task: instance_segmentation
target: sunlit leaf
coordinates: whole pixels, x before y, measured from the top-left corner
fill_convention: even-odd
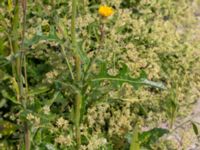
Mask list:
[[[147,85],[153,87],[159,88],[161,89],[165,89],[165,87],[161,82],[157,82],[151,81],[147,79],[147,75],[143,72],[141,72],[140,76],[136,78],[134,78],[129,75],[129,71],[128,67],[124,64],[122,64],[122,68],[120,69],[118,74],[114,76],[112,76],[108,74],[105,62],[102,62],[100,65],[100,69],[99,73],[94,75],[93,79],[90,80],[93,82],[106,81],[106,80],[111,82],[112,84],[112,85],[120,87],[123,83],[128,83],[134,87],[136,89],[142,85]]]

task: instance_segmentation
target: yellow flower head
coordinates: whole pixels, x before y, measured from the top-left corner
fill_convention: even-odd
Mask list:
[[[111,7],[105,6],[100,6],[98,12],[101,16],[106,17],[111,16],[114,12],[114,11]]]

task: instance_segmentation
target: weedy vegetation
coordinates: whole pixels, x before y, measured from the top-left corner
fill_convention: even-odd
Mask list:
[[[199,97],[200,86],[199,53],[200,45],[198,41],[200,32],[197,20],[200,6],[200,0],[175,0],[162,1],[154,0],[116,0],[112,1],[96,0],[17,0],[0,0],[0,111],[0,150],[144,150],[173,150],[186,149],[193,143],[183,139],[179,141],[170,137],[179,129],[187,125],[195,132],[189,133],[196,138],[192,142],[198,143],[199,137],[199,122],[190,118],[178,124],[176,122],[190,115],[193,107]]]

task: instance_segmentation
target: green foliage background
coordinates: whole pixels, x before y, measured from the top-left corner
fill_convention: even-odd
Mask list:
[[[84,145],[82,148],[87,147],[94,150],[102,148],[109,149],[127,149],[128,143],[125,136],[134,129],[135,122],[139,122],[140,128],[154,128],[158,126],[162,123],[168,122],[174,115],[169,110],[171,106],[169,101],[172,100],[175,106],[178,111],[176,116],[181,117],[187,116],[190,112],[193,105],[199,97],[200,81],[200,52],[199,36],[200,32],[197,19],[199,13],[200,3],[198,0],[191,1],[185,0],[170,0],[166,1],[152,0],[119,0],[111,1],[89,0],[79,1],[76,26],[78,37],[78,45],[81,56],[82,63],[87,64],[89,60],[97,50],[99,46],[99,21],[98,8],[100,4],[106,4],[113,7],[115,11],[114,15],[105,21],[105,33],[104,48],[100,52],[97,59],[106,60],[108,73],[113,76],[119,71],[123,63],[127,64],[130,71],[130,75],[136,77],[140,75],[141,71],[145,71],[149,80],[156,81],[161,81],[166,85],[167,90],[161,90],[149,87],[142,87],[137,90],[132,88],[132,86],[125,84],[120,88],[113,88],[107,87],[106,81],[101,89],[96,89],[88,97],[88,107],[87,115],[83,115],[82,130]],[[57,0],[58,1],[48,0],[37,0],[28,2],[27,20],[25,38],[25,46],[27,50],[27,69],[29,89],[28,99],[30,104],[28,109],[24,112],[20,107],[16,98],[17,90],[15,86],[15,81],[12,76],[11,69],[11,63],[14,58],[11,53],[9,40],[12,38],[11,31],[11,20],[13,16],[14,3],[7,1],[0,1],[0,95],[0,109],[1,121],[7,121],[11,124],[9,129],[0,131],[1,137],[0,149],[6,149],[2,147],[9,147],[9,149],[16,149],[15,144],[20,145],[20,136],[21,130],[18,126],[20,123],[20,118],[27,118],[28,113],[34,116],[30,121],[32,128],[32,137],[35,141],[31,144],[37,149],[73,149],[74,144],[73,140],[74,136],[73,131],[73,108],[72,108],[74,93],[74,89],[62,85],[61,81],[67,83],[71,81],[69,69],[65,62],[67,57],[70,63],[74,65],[71,49],[70,33],[71,1]],[[166,144],[167,139],[163,139],[157,143],[154,142],[148,145],[148,149],[173,149],[171,144]],[[56,122],[61,116],[68,121],[68,128],[64,129],[59,127]],[[60,144],[54,140],[61,135],[67,136],[73,142]],[[93,73],[97,73],[99,65],[98,62],[92,66]],[[50,108],[50,112],[45,115],[44,110],[45,105]],[[100,143],[98,147],[92,147],[97,141]],[[102,144],[105,139],[107,140],[107,144]],[[22,28],[21,26],[17,29],[21,32]],[[41,121],[37,125],[37,118]],[[176,142],[174,149],[178,149]],[[0,123],[0,128],[5,122]]]

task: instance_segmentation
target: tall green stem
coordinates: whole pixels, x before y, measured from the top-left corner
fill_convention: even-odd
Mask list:
[[[24,41],[25,35],[26,17],[26,0],[21,0],[19,4],[19,0],[16,0],[15,3],[15,7],[13,13],[14,16],[12,20],[12,29],[11,33],[12,53],[17,56],[16,60],[12,63],[13,73],[13,75],[18,83],[19,95],[17,95],[18,99],[24,107],[25,110],[26,108],[26,94],[28,87],[26,69],[26,64],[24,51]],[[28,126],[28,124],[25,120],[23,124],[24,126],[24,132],[25,146],[25,150],[30,150],[30,132]],[[22,4],[23,12],[23,23],[22,28],[23,26],[22,33],[22,39],[21,48],[19,45],[19,36],[20,34],[18,30],[20,22],[19,15],[19,5],[20,3]],[[23,65],[24,63],[24,73],[26,85],[26,91],[24,91],[23,82],[23,75],[22,71]]]
[[[21,71],[24,66],[24,70],[25,86],[26,86],[25,91],[21,93],[22,98],[23,98],[25,108],[26,110],[26,104],[28,89],[27,73],[26,66],[26,56],[25,52],[24,43],[26,27],[26,14],[27,6],[27,2],[26,0],[22,0],[21,2],[23,11],[23,22],[22,26],[23,26],[22,32],[22,36],[21,51],[21,55],[20,57],[21,61],[20,65]],[[25,149],[28,150],[30,150],[31,146],[30,136],[30,132],[29,127],[27,121],[25,121],[24,124],[25,145]],[[23,86],[22,79],[20,80],[21,82],[21,90],[23,90]]]
[[[21,48],[19,48],[19,37],[20,33],[18,31],[19,26],[20,22],[19,15],[19,0],[16,0],[15,3],[15,8],[13,12],[14,18],[13,16],[12,22],[11,41],[12,44],[11,45],[12,53],[17,56],[16,60],[12,63],[13,75],[17,81],[18,85],[19,93],[20,94],[16,96],[20,98],[18,99],[24,107],[26,110],[26,105],[23,85],[22,72],[22,65],[23,61],[25,64],[23,57],[23,52],[19,50],[22,49],[23,49],[24,43],[25,32],[26,16],[26,0],[23,0],[21,4],[22,4],[23,12],[23,22],[22,39]],[[30,150],[30,133],[28,127],[28,125],[26,121],[25,120],[23,124],[24,126],[24,130],[25,148],[26,150]],[[25,72],[25,79],[26,77],[26,70]],[[26,88],[27,86],[27,82],[26,83]],[[28,81],[26,79],[24,80]]]
[[[12,54],[17,55],[18,51],[19,53],[18,39],[19,35],[18,37],[19,33],[18,35],[19,19],[19,1],[17,0],[15,2],[15,7],[13,13],[14,15],[12,21],[12,27],[11,36],[12,50]],[[20,72],[20,60],[18,56],[17,56],[16,60],[12,63],[13,73],[13,75],[18,82],[19,84]]]
[[[71,31],[72,45],[75,56],[75,60],[76,76],[76,81],[79,82],[80,82],[81,78],[81,62],[79,54],[77,52],[77,45],[76,38],[75,23],[76,19],[77,5],[77,0],[72,0],[72,10],[71,27]],[[82,99],[82,95],[80,91],[76,94],[75,101],[75,129],[76,135],[77,149],[79,149],[81,144],[81,140],[80,127],[80,115]]]

